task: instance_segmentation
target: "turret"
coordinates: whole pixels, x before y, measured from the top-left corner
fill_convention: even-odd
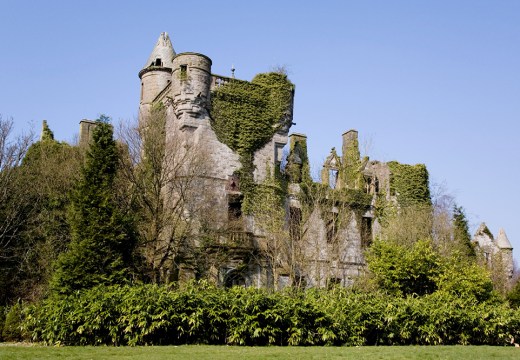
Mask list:
[[[154,100],[169,84],[171,78],[172,66],[172,61],[175,55],[175,52],[167,32],[162,32],[155,46],[144,67],[139,73],[139,77],[141,80],[140,116],[140,118],[146,114]]]
[[[171,81],[172,87],[171,92],[173,109],[177,118],[181,120],[181,127],[187,126],[194,127],[198,126],[197,119],[206,118],[210,99],[211,69],[212,62],[210,58],[204,55],[196,53],[187,52],[179,54],[173,59],[172,68]]]
[[[505,230],[501,228],[499,231],[496,241],[496,244],[499,249],[502,259],[502,264],[504,267],[504,271],[509,281],[513,278],[514,267],[513,260],[513,248],[507,237]]]

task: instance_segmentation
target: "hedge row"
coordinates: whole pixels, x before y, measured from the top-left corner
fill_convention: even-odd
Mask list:
[[[201,344],[260,345],[317,345],[478,344],[499,345],[508,344],[512,336],[520,336],[520,315],[503,302],[478,303],[473,299],[462,299],[440,292],[421,297],[396,298],[381,294],[356,293],[345,289],[276,292],[238,287],[228,290],[202,285],[193,284],[181,289],[149,285],[99,287],[64,297],[49,298],[40,304],[25,308],[22,326],[23,332],[34,341],[50,344],[73,345],[132,345]]]

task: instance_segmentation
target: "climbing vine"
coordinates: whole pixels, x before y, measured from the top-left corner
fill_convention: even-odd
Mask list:
[[[284,126],[286,121],[291,121],[289,116],[291,110],[294,85],[290,82],[285,74],[272,72],[259,74],[250,82],[233,80],[215,89],[211,95],[211,125],[216,134],[218,139],[239,154],[242,167],[239,171],[241,182],[241,190],[246,198],[251,196],[255,186],[253,178],[254,167],[253,163],[254,153],[265,145],[280,128]]]
[[[403,206],[425,204],[430,206],[431,202],[429,187],[429,177],[428,172],[424,164],[411,165],[401,164],[395,161],[387,163],[392,174],[390,181],[390,194],[395,195],[399,204]]]
[[[282,120],[291,108],[293,85],[288,79],[286,75],[278,73],[266,73],[257,75],[251,82],[235,80],[221,86],[212,92],[211,101],[211,110],[212,126],[219,140],[241,155],[252,154],[266,144],[283,124]]]

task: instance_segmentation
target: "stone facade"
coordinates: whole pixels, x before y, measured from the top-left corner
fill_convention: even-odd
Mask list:
[[[323,287],[332,284],[350,285],[365,267],[364,250],[370,244],[380,228],[375,215],[375,203],[378,198],[397,205],[398,195],[392,193],[391,186],[392,173],[386,163],[360,158],[357,131],[351,130],[343,134],[342,155],[333,150],[325,162],[321,175],[321,185],[313,183],[308,172],[307,147],[305,134],[291,134],[288,158],[284,159],[284,149],[288,143],[290,126],[292,122],[292,102],[285,119],[279,119],[283,124],[270,140],[254,153],[254,182],[260,185],[276,172],[282,172],[286,186],[285,223],[286,237],[281,242],[286,241],[290,246],[280,245],[277,249],[284,248],[287,256],[272,255],[274,236],[268,236],[257,217],[242,214],[241,202],[243,198],[238,173],[242,166],[239,155],[218,139],[211,122],[211,93],[217,88],[237,79],[216,75],[211,72],[212,60],[207,56],[192,52],[176,53],[167,34],[162,33],[144,67],[138,74],[141,81],[141,95],[138,120],[144,125],[155,104],[163,104],[166,110],[166,146],[181,152],[196,149],[202,153],[207,165],[203,180],[211,198],[205,198],[217,239],[216,255],[219,249],[225,249],[226,259],[214,262],[209,271],[214,281],[227,286],[240,285],[263,287],[282,287],[298,281],[301,285]],[[313,199],[304,198],[309,187],[331,189],[336,192],[325,190],[323,199],[315,199],[316,205],[309,213],[304,205]],[[180,266],[178,278],[192,278],[197,276],[188,256],[185,264]],[[82,138],[87,136],[88,124],[81,131]],[[335,193],[344,196],[336,200],[332,198]]]
[[[492,234],[484,222],[481,224],[474,235],[472,242],[478,250],[479,254],[491,269],[498,266],[503,269],[506,277],[510,282],[513,277],[514,268],[513,257],[513,249],[511,243],[510,243],[504,230],[500,229],[496,239]]]

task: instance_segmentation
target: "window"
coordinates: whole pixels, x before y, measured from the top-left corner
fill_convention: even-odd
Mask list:
[[[331,189],[336,189],[337,184],[338,170],[332,169],[330,169],[329,172],[329,185]]]
[[[180,65],[180,79],[182,80],[186,80],[187,78],[187,65]]]
[[[162,62],[160,58],[157,58],[155,61],[154,67],[155,66],[162,66]]]
[[[236,195],[228,194],[228,226],[230,230],[235,231],[243,231],[242,212],[241,208],[242,202],[242,198],[240,195]]]
[[[329,290],[335,287],[336,286],[341,285],[341,279],[336,277],[332,277],[328,279],[327,283],[327,287]]]
[[[362,217],[361,220],[361,244],[363,248],[366,248],[371,245],[372,241],[372,218],[368,217]]]

